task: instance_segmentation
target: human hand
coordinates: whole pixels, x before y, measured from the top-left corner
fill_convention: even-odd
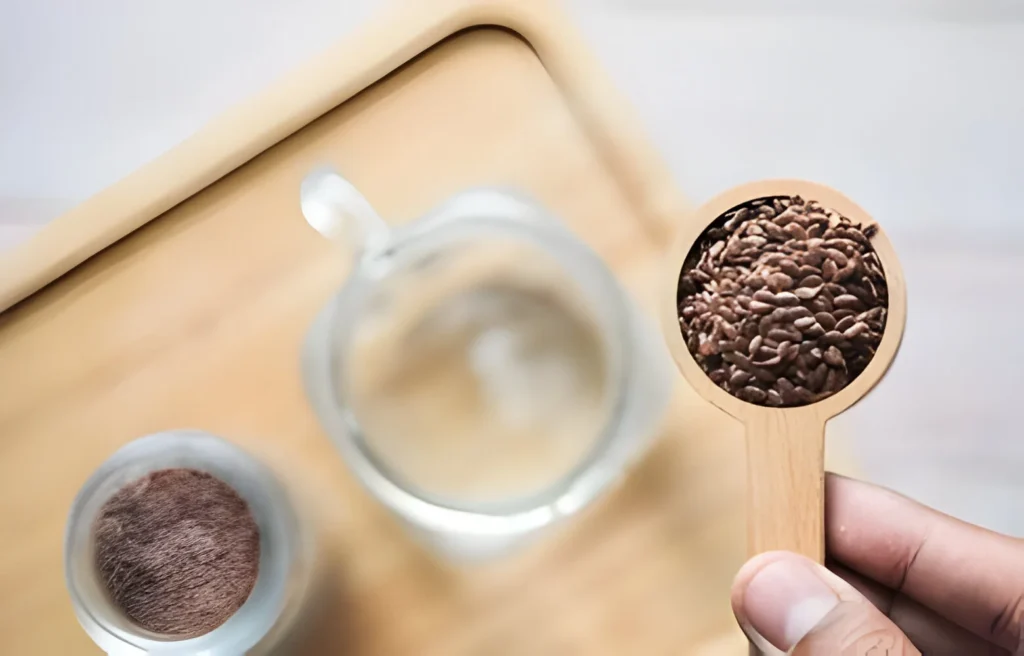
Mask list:
[[[882,488],[829,474],[826,481],[826,536],[829,570],[789,552],[770,552],[751,559],[737,574],[732,591],[732,606],[738,621],[752,641],[765,648],[763,641],[796,656],[904,656],[924,654],[931,656],[1024,656],[1024,541],[969,525]]]

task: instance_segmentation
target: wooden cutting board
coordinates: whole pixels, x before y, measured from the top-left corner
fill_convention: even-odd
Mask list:
[[[396,523],[359,487],[322,433],[304,397],[299,372],[299,348],[311,320],[344,278],[349,264],[302,220],[298,204],[299,181],[315,164],[332,163],[391,221],[410,220],[453,193],[470,185],[499,184],[522,188],[546,205],[601,254],[649,312],[656,308],[662,252],[686,207],[665,169],[565,19],[547,3],[533,0],[420,0],[387,15],[167,154],[48,226],[31,243],[0,260],[0,369],[0,631],[11,654],[97,654],[77,625],[64,587],[61,556],[64,521],[74,494],[94,469],[119,446],[140,435],[175,427],[201,428],[232,439],[268,462],[307,498],[322,535],[322,582],[298,649],[309,654],[521,655],[560,654],[745,654],[728,606],[728,587],[744,553],[744,463],[739,426],[680,385],[660,440],[623,484],[575,521],[515,558],[469,569],[438,563],[410,542]]]

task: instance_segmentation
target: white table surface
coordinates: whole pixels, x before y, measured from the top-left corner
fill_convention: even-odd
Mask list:
[[[1017,336],[1024,298],[1024,211],[1018,197],[1024,183],[1024,5],[1014,0],[687,0],[574,0],[568,6],[596,53],[629,98],[689,197],[698,203],[734,183],[772,176],[806,177],[837,186],[882,220],[901,255],[910,289],[910,319],[901,353],[891,373],[870,398],[836,421],[852,435],[866,475],[962,517],[1024,536],[1024,443],[1012,409],[1024,379],[1024,348]],[[379,3],[371,0],[182,0],[160,3],[125,0],[0,0],[0,252],[28,237],[39,225],[175,145],[212,118],[359,26]]]

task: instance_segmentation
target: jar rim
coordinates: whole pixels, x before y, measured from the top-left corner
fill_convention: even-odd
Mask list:
[[[282,612],[287,594],[287,581],[291,563],[296,556],[297,519],[284,491],[271,471],[247,452],[234,444],[204,431],[185,429],[160,432],[135,439],[115,451],[90,477],[77,494],[69,513],[64,540],[64,560],[66,585],[79,621],[96,644],[111,654],[157,654],[168,656],[202,653],[212,656],[236,656],[254,647],[272,629]],[[182,467],[208,472],[231,486],[247,503],[260,530],[260,560],[256,583],[243,605],[223,624],[200,636],[182,639],[156,634],[137,626],[114,605],[98,578],[92,559],[92,528],[96,515],[110,496],[129,482],[155,470]]]

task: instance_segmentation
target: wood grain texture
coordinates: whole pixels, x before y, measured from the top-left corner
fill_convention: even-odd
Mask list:
[[[816,200],[858,224],[876,223],[868,213],[843,194],[822,184],[799,180],[765,180],[742,185],[726,191],[698,208],[680,231],[667,262],[662,292],[661,311],[663,331],[677,365],[698,394],[745,424],[748,462],[749,534],[750,555],[774,549],[791,549],[823,563],[825,554],[824,513],[824,446],[826,422],[863,398],[885,375],[898,351],[906,323],[906,285],[900,265],[890,241],[881,227],[871,240],[885,273],[889,296],[887,320],[880,345],[866,369],[837,394],[803,408],[770,408],[741,401],[713,383],[690,354],[680,330],[677,302],[678,280],[685,258],[707,227],[729,210],[745,202],[763,197],[799,195],[806,199]]]
[[[824,424],[812,416],[803,416],[799,413],[761,413],[746,422],[745,427],[748,462],[747,487],[749,513],[747,542],[749,555],[777,550],[793,551],[823,563],[825,556],[824,510]]]

